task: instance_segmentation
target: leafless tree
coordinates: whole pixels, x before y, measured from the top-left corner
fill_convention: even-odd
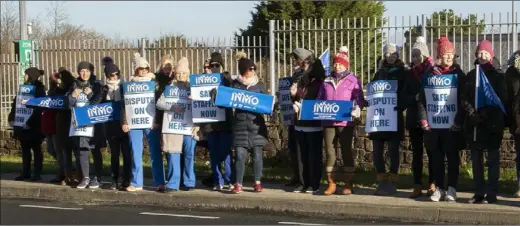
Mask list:
[[[18,4],[13,1],[0,1],[0,53],[10,53],[12,45],[13,40],[19,39],[19,21],[17,12],[18,12],[17,8]]]
[[[53,1],[49,3],[49,7],[46,9],[47,13],[47,17],[50,24],[47,31],[49,36],[52,36],[57,37],[60,33],[63,25],[68,22],[69,15],[68,14],[65,6],[65,2],[61,1]]]

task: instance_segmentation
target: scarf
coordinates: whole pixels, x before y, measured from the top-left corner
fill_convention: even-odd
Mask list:
[[[249,78],[246,78],[241,75],[237,77],[237,80],[242,84],[248,89],[251,87],[255,86],[259,81],[258,77],[259,76],[255,75]]]
[[[432,71],[434,75],[440,75],[447,74],[453,71],[454,69],[453,65],[450,67],[445,67],[445,68],[438,66],[434,66],[433,71]]]
[[[421,79],[422,75],[432,69],[434,65],[434,62],[432,58],[431,57],[427,57],[423,62],[423,63],[416,65],[413,66],[411,71],[414,76],[419,79]]]
[[[346,70],[342,72],[333,72],[333,75],[335,79],[336,83],[340,81],[346,77],[351,73],[349,70]]]
[[[107,93],[106,99],[109,100],[120,101],[121,99],[121,94],[119,90],[120,86],[121,80],[107,80],[106,82],[109,89]]]
[[[132,82],[147,82],[152,80],[155,79],[155,74],[151,73],[146,74],[148,75],[142,76],[138,76],[136,75],[130,76],[129,80]]]

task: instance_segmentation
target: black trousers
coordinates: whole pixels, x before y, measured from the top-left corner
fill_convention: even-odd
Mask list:
[[[388,154],[390,161],[390,167],[389,172],[393,174],[397,174],[400,166],[400,155],[399,150],[400,140],[389,140],[375,139],[372,141],[373,147],[373,161],[376,171],[376,173],[380,174],[382,173],[386,173],[386,167],[384,153],[384,145],[386,141],[388,148]]]
[[[323,162],[323,135],[322,131],[312,132],[308,132],[296,131],[295,133],[298,145],[298,156],[299,166],[300,180],[305,188],[310,187],[314,190],[318,190],[319,188],[322,174]]]
[[[432,152],[434,163],[433,162],[434,170],[434,175],[436,186],[445,189],[446,162],[448,166],[448,186],[456,189],[457,187],[460,170],[460,156],[456,146],[458,137],[456,133],[451,131],[448,129],[440,129],[436,130],[426,131],[424,137],[426,148]]]
[[[33,154],[34,152],[34,169],[33,176],[40,176],[42,170],[43,160],[43,154],[41,146],[43,140],[29,136],[27,137],[23,137],[19,139],[21,145],[22,153],[22,176],[27,177],[27,178],[31,176],[31,163]]]
[[[291,163],[291,167],[293,171],[293,175],[291,179],[294,180],[298,180],[300,179],[298,155],[298,144],[295,133],[294,126],[289,126],[288,129],[288,146],[290,157]]]
[[[423,164],[424,146],[424,132],[422,128],[412,128],[414,129],[409,129],[409,133],[411,144],[412,151],[413,155],[412,162],[412,170],[414,182],[415,185],[422,185]],[[428,158],[428,183],[431,184],[435,182],[434,178],[433,153],[428,149],[426,149],[426,153]]]
[[[123,173],[122,177],[123,183],[130,183],[131,175],[132,157],[131,150],[129,144],[129,138],[125,135],[126,136],[109,138],[108,142],[111,153],[111,162],[112,180],[118,183],[120,174],[119,172],[120,168],[120,157],[122,154],[123,160]]]

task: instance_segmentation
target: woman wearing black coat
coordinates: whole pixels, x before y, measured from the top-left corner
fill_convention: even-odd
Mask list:
[[[21,175],[15,178],[15,180],[24,180],[31,179],[31,181],[41,181],[41,173],[43,161],[43,153],[41,147],[44,137],[41,131],[41,126],[42,108],[34,108],[30,117],[28,118],[23,127],[18,126],[14,126],[14,138],[18,139],[20,142],[22,150],[22,163],[23,167]],[[34,97],[37,98],[46,96],[44,84],[39,79],[45,72],[35,67],[31,67],[25,70],[24,85],[30,85],[34,86]],[[11,126],[14,124],[17,107],[17,101],[24,105],[27,100],[18,100],[18,97],[15,97],[12,104],[10,113],[8,116],[8,120]],[[31,178],[31,149],[34,154],[34,170]]]
[[[514,195],[516,198],[520,198],[520,50],[515,51],[508,61],[509,68],[506,71],[505,75],[507,95],[506,109],[508,118],[507,119],[507,123],[509,126],[509,131],[514,137],[516,155],[516,159],[517,181],[518,185],[517,190]]]

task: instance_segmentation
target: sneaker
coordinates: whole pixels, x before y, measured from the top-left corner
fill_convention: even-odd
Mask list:
[[[450,186],[450,188],[449,186],[446,194],[445,199],[445,200],[449,202],[455,202],[457,198],[456,191],[456,189]]]
[[[29,181],[36,182],[42,181],[42,180],[41,176],[37,175],[33,176],[29,179],[31,180]]]
[[[229,184],[227,189],[230,191],[233,191],[234,187],[234,185],[233,184]]]
[[[308,187],[304,187],[303,185],[300,185],[294,189],[293,192],[296,193],[307,193],[308,189]]]
[[[85,179],[84,177],[76,187],[78,189],[83,189],[88,187],[90,183],[90,178],[86,177]]]
[[[238,194],[242,192],[243,191],[242,189],[242,185],[241,185],[237,183],[236,185],[235,183],[233,190],[231,191],[235,194]]]
[[[22,181],[30,179],[30,176],[25,176],[21,175],[17,177],[13,180],[18,181]]]
[[[112,181],[108,187],[107,189],[113,190],[117,190],[118,188],[118,182],[116,181]]]
[[[263,191],[263,188],[261,184],[259,183],[255,183],[254,186],[254,192],[257,192],[258,193]]]
[[[166,189],[164,185],[159,185],[156,189],[157,192],[165,192]]]
[[[136,187],[129,185],[131,186],[126,187],[126,188],[125,190],[130,192],[141,191],[143,190],[143,187]]]
[[[468,203],[473,204],[480,204],[487,203],[487,201],[484,196],[478,195],[474,195],[468,202]]]
[[[216,185],[214,186],[213,187],[213,191],[222,191],[224,188],[224,186],[220,185]]]
[[[430,195],[430,200],[434,202],[438,202],[442,199],[446,199],[445,198],[446,195],[444,190],[438,187],[437,187],[435,191],[432,195],[431,197]]]
[[[90,182],[88,186],[90,188],[94,189],[99,188],[100,184],[97,178],[98,177],[94,177]]]
[[[485,200],[486,200],[488,204],[493,204],[497,202],[498,200],[497,201],[497,196],[495,195],[488,195],[490,194],[486,195]]]
[[[312,191],[312,195],[320,195],[321,193],[320,194],[320,189],[316,189]]]

